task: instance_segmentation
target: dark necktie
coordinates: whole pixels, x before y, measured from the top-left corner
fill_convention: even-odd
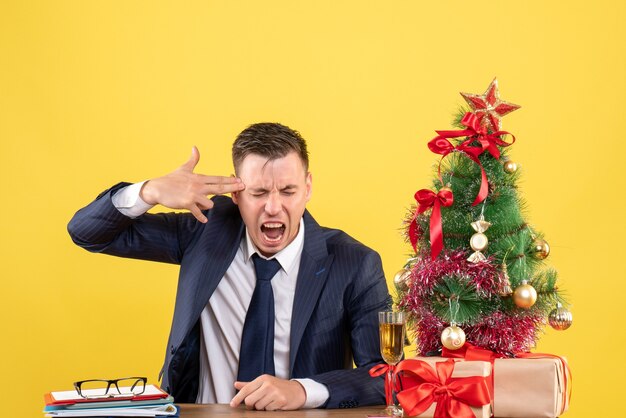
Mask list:
[[[237,380],[246,382],[254,379],[263,374],[275,375],[274,362],[274,323],[275,317],[274,300],[271,280],[281,267],[276,259],[265,260],[254,253],[253,257],[257,281],[245,319],[241,344]]]

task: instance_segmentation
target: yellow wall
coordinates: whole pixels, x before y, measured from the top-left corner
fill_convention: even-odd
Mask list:
[[[309,2],[279,1],[3,1],[0,5],[0,255],[2,263],[0,377],[3,416],[40,417],[44,392],[69,388],[74,379],[145,374],[154,382],[162,361],[173,307],[177,267],[89,254],[73,245],[64,229],[73,212],[118,180],[137,181],[167,172],[187,160],[191,145],[198,144],[202,155],[198,170],[208,174],[231,174],[229,147],[236,134],[252,121],[280,121],[300,130],[310,143],[315,192],[309,208],[322,224],[342,228],[381,253],[389,279],[401,267],[409,250],[397,232],[416,189],[430,185],[434,157],[425,146],[437,129],[446,129],[461,100],[458,91],[482,93],[494,76],[499,78],[502,97],[524,107],[504,118],[504,127],[518,137],[511,155],[524,169],[522,192],[528,203],[528,218],[547,238],[552,248],[550,259],[573,303],[575,323],[567,332],[547,331],[537,349],[568,356],[576,379],[570,417],[617,416],[626,340],[623,328],[625,283],[622,269],[625,226],[623,217],[625,56],[625,7],[622,1],[321,1]]]

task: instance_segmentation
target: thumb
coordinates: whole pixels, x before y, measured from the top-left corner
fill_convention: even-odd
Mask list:
[[[200,156],[199,152],[196,146],[193,146],[191,155],[187,162],[183,164],[182,168],[188,169],[189,171],[193,171],[198,162],[199,162]]]

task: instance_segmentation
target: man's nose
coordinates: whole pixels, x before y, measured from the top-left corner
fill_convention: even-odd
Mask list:
[[[271,191],[269,194],[268,199],[265,205],[265,211],[270,215],[277,215],[281,211],[282,205],[280,195],[278,191]]]

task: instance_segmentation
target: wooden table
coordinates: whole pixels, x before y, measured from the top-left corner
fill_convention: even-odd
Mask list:
[[[200,418],[219,417],[242,418],[302,418],[351,417],[366,418],[368,415],[384,417],[384,406],[355,408],[347,409],[313,409],[293,411],[260,411],[248,410],[244,407],[236,408],[232,408],[228,405],[222,404],[207,404],[203,405],[191,404],[177,404],[180,408],[180,418]]]

